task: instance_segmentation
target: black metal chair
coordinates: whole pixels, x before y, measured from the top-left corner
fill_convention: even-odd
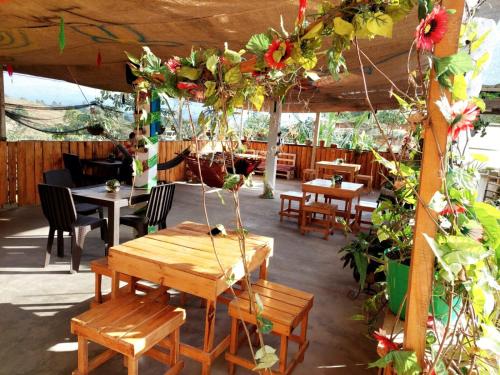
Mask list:
[[[71,236],[71,258],[70,273],[78,272],[85,238],[88,232],[97,228],[101,228],[101,238],[107,243],[108,236],[106,219],[97,218],[92,216],[78,215],[73,200],[70,189],[66,187],[56,186],[44,184],[39,184],[38,189],[43,213],[49,223],[49,233],[46,251],[45,266],[49,265],[52,247],[55,231],[69,232]]]
[[[152,188],[148,202],[145,210],[143,210],[144,215],[138,214],[124,215],[120,217],[120,224],[121,224],[133,227],[137,232],[137,236],[140,237],[147,234],[148,226],[157,226],[161,229],[165,229],[167,227],[166,222],[167,216],[171,209],[175,190],[175,184],[171,183],[163,184]]]
[[[103,182],[103,178],[85,174],[83,166],[79,156],[73,154],[63,153],[62,157],[63,159],[64,168],[70,172],[73,183],[78,187],[86,186],[101,183]]]

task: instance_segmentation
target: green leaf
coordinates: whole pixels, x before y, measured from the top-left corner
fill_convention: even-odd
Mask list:
[[[227,71],[224,76],[224,81],[229,84],[235,84],[240,82],[242,78],[242,76],[239,65],[236,65]]]
[[[140,60],[136,57],[132,55],[126,51],[124,51],[129,61],[136,65],[140,65]]]
[[[224,183],[222,188],[228,190],[234,190],[238,185],[240,183],[241,177],[239,174],[227,174],[224,178]]]
[[[476,64],[473,75],[472,76],[473,80],[475,78],[481,73],[483,65],[490,60],[490,54],[487,50],[476,62]]]
[[[250,101],[254,106],[257,111],[260,111],[264,102],[265,96],[264,97],[265,89],[263,86],[257,86],[254,93],[253,94],[249,99]]]
[[[368,31],[373,34],[378,35],[389,38],[392,38],[393,22],[392,18],[388,15],[381,12],[376,12],[373,17],[369,18],[366,24]]]
[[[377,367],[380,368],[384,368],[388,365],[392,363],[395,370],[398,375],[418,375],[422,370],[418,363],[417,357],[415,352],[411,351],[391,351],[383,357],[376,361],[369,364],[369,368]]]
[[[368,264],[368,261],[366,255],[362,253],[356,252],[353,255],[354,257],[356,268],[360,276],[359,284],[361,289],[364,289],[366,280]]]
[[[264,334],[267,334],[271,332],[273,328],[273,322],[268,319],[260,315],[258,315],[257,318],[259,331]]]
[[[500,332],[495,326],[483,324],[481,327],[483,331],[483,335],[477,342],[477,346],[483,350],[487,350],[491,352],[498,358],[500,355]]]
[[[473,206],[474,212],[477,218],[481,224],[487,236],[487,242],[491,248],[495,250],[497,259],[497,263],[500,264],[500,210],[486,203],[480,202],[475,202]]]
[[[442,58],[434,57],[434,67],[438,80],[442,86],[449,88],[451,87],[451,77],[461,74],[463,74],[474,69],[474,63],[472,59],[468,53],[464,51],[461,51],[453,55]]]
[[[312,39],[316,37],[320,34],[323,29],[323,25],[324,26],[322,21],[321,21],[317,23],[301,38],[304,39]]]
[[[225,49],[224,54],[224,58],[228,60],[231,64],[237,64],[241,62],[241,55],[237,52],[229,49]]]
[[[193,81],[197,80],[200,76],[201,75],[201,71],[195,68],[189,67],[187,66],[183,66],[178,69],[176,73],[179,77],[183,77]]]
[[[268,345],[264,345],[264,346],[258,349],[255,354],[255,358],[257,366],[253,368],[253,371],[262,370],[270,368],[276,363],[280,360],[276,354],[276,350]]]
[[[488,36],[491,30],[488,30],[488,31],[481,35],[481,37],[471,43],[471,52],[473,52],[479,48]]]
[[[206,65],[207,68],[213,75],[215,77],[217,76],[217,72],[218,56],[216,55],[212,55],[207,58]]]
[[[272,41],[271,37],[266,34],[262,33],[260,34],[256,34],[252,36],[248,42],[245,47],[248,51],[257,55],[261,55],[267,51],[269,47],[269,45]]]
[[[351,36],[354,32],[354,26],[349,22],[344,20],[340,17],[335,17],[333,22],[334,28],[335,33],[339,35],[346,36]]]
[[[457,99],[463,100],[467,99],[467,84],[464,75],[455,75],[454,79],[452,93],[454,98]]]
[[[483,245],[470,237],[462,236],[447,236],[445,244],[449,251],[443,255],[443,261],[448,264],[458,263],[462,265],[468,265],[473,264],[488,255],[488,254]]]
[[[206,88],[205,95],[205,97],[209,97],[215,94],[216,88],[216,83],[213,81],[206,81],[204,84]]]
[[[66,42],[65,37],[65,28],[64,19],[61,15],[60,20],[59,33],[58,37],[59,47],[60,53],[62,53],[65,47]]]
[[[400,106],[404,108],[410,108],[410,105],[403,99],[398,95],[392,91],[390,93],[397,101]]]

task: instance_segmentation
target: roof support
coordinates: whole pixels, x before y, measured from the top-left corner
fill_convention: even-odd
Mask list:
[[[264,189],[262,197],[265,198],[274,198],[274,194],[276,178],[277,157],[278,147],[278,135],[280,126],[282,110],[282,104],[281,100],[276,100],[270,112],[270,120],[268,137],[264,181]]]
[[[434,255],[423,235],[424,233],[432,237],[438,231],[434,221],[420,201],[417,207],[414,231],[414,245],[412,250],[408,289],[404,344],[405,349],[415,351],[420,365],[424,366],[424,358],[427,321],[430,299],[432,292],[432,282],[434,270]],[[428,101],[429,120],[425,127],[424,141],[419,189],[420,196],[427,206],[435,192],[441,189],[443,180],[442,167],[446,150],[448,125],[435,102],[444,94],[435,78],[434,72],[431,73]],[[449,14],[448,30],[443,39],[435,48],[435,56],[440,57],[448,56],[456,53],[464,5],[464,0],[443,0],[442,5],[448,9],[456,9],[456,14]],[[449,92],[444,93],[449,97]]]
[[[316,147],[317,149],[319,139],[319,135],[320,119],[321,113],[317,112],[316,115],[313,132],[312,147],[311,165],[310,166],[311,169],[315,169]]]
[[[3,67],[0,63],[0,141],[5,141],[6,139],[6,128],[5,107],[5,99],[4,82],[3,71]]]

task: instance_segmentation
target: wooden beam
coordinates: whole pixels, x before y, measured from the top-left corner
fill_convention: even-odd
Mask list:
[[[0,63],[0,141],[5,141],[6,139],[6,128],[5,107],[5,95],[4,84],[3,71],[3,67]]]
[[[275,184],[276,180],[277,154],[278,149],[277,147],[279,130],[281,121],[282,105],[281,100],[276,100],[274,104],[273,108],[270,112],[270,120],[268,137],[266,159],[266,166],[264,180],[264,197],[268,197],[270,198],[274,197]],[[272,196],[269,196],[270,192]]]
[[[420,365],[424,366],[425,343],[427,327],[427,321],[430,299],[432,292],[432,282],[434,270],[434,255],[423,235],[426,234],[433,237],[437,230],[434,220],[420,201],[416,211],[414,231],[414,244],[412,248],[407,302],[404,345],[405,349],[415,351]],[[433,70],[430,79],[430,86],[427,100],[428,104],[429,122],[425,125],[423,152],[419,188],[419,194],[427,207],[435,192],[441,189],[443,178],[440,153],[446,152],[448,124],[435,103],[444,94],[437,81]],[[455,9],[457,13],[448,15],[448,30],[443,39],[435,48],[435,56],[444,57],[456,53],[458,46],[458,42],[464,5],[464,0],[443,0],[442,5],[448,9]],[[444,92],[449,98],[449,92]]]
[[[318,143],[319,134],[320,122],[321,113],[317,112],[316,115],[313,132],[312,147],[312,151],[310,168],[315,170],[315,164],[316,150]]]

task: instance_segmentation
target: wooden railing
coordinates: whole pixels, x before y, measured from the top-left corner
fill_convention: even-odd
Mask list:
[[[373,179],[373,188],[379,189],[383,181],[383,175],[387,171],[378,163],[374,163],[375,157],[371,151],[356,152],[351,150],[327,147],[317,147],[315,161],[332,161],[341,158],[350,163],[360,164],[361,168],[358,174],[369,175],[372,173]],[[311,168],[311,163],[313,147],[311,146],[288,144],[284,144],[280,146],[280,152],[296,154],[296,177],[301,178],[304,169]],[[246,144],[247,149],[252,149],[264,152],[267,148],[267,142],[249,141]],[[389,153],[383,152],[379,154],[385,158],[390,158]]]
[[[101,158],[106,158],[114,147],[111,142],[91,141],[74,142],[56,141],[20,141],[18,142],[0,142],[0,207],[9,204],[17,204],[21,206],[39,204],[39,199],[36,186],[43,181],[43,172],[48,170],[62,168],[62,153],[78,154],[82,159]],[[160,163],[170,159],[190,145],[190,141],[160,142],[158,159]],[[166,171],[160,171],[158,175],[159,180],[175,181],[184,179],[184,162],[176,167]]]
[[[20,141],[18,142],[0,142],[0,207],[10,204],[16,204],[20,206],[38,204],[37,184],[43,181],[43,172],[49,170],[63,167],[62,158],[62,153],[71,153],[79,155],[82,159],[101,158],[106,158],[113,149],[113,145],[109,142],[93,141],[72,142],[60,141]],[[371,174],[372,164],[375,164],[373,169],[374,187],[379,188],[382,182],[381,173],[382,169],[378,163],[373,163],[374,157],[372,153],[368,151],[357,153],[352,150],[338,149],[326,147],[318,147],[316,151],[316,161],[327,160],[331,161],[341,157],[348,162],[361,164],[360,174]],[[312,153],[312,146],[286,144],[281,146],[281,152],[292,153],[296,155],[296,176],[301,179],[304,169],[310,168]],[[191,141],[166,141],[160,142],[158,159],[160,163],[170,159],[187,147],[191,145]],[[158,180],[174,181],[184,180],[185,168],[183,163],[178,166],[166,171],[159,171]],[[252,141],[246,144],[249,149],[265,151],[268,143]],[[389,156],[381,152],[384,157]]]

